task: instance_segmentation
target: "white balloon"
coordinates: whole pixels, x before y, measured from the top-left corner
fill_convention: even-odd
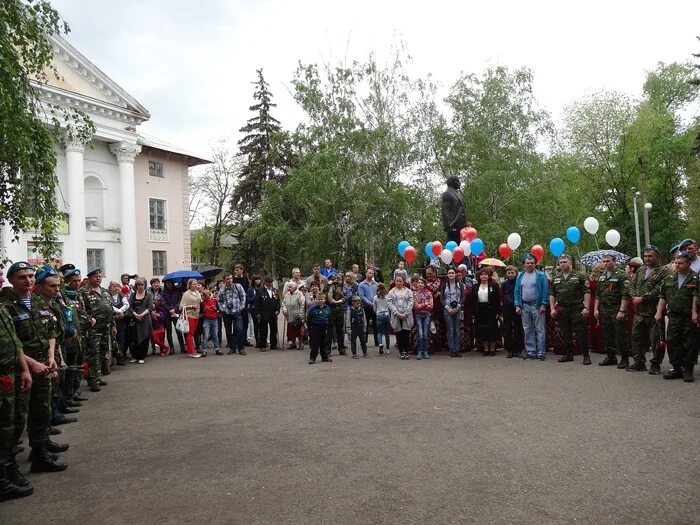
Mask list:
[[[621,238],[619,233],[617,230],[611,229],[606,232],[605,237],[607,243],[612,247],[616,247],[619,243]]]
[[[444,249],[441,253],[440,257],[443,263],[447,264],[451,263],[453,258],[452,253],[450,250]]]
[[[584,223],[584,227],[586,231],[590,234],[595,235],[597,232],[599,228],[599,222],[593,217],[589,217],[585,219]]]
[[[464,253],[465,257],[471,255],[471,243],[467,240],[462,240],[459,245],[464,251]]]
[[[507,244],[513,251],[517,250],[520,245],[522,240],[520,235],[517,233],[512,233],[508,236],[507,240]]]

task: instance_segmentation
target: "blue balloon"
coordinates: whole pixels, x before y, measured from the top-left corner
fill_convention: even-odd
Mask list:
[[[432,259],[434,256],[432,252],[432,242],[427,242],[425,246],[425,252],[427,257],[432,260]]]
[[[551,240],[549,247],[551,253],[556,257],[558,257],[564,253],[565,249],[565,243],[562,239],[557,237]]]
[[[479,256],[484,250],[485,246],[483,241],[479,238],[476,238],[471,241],[471,251],[474,256]]]
[[[580,229],[574,226],[572,226],[567,229],[566,236],[569,241],[574,244],[578,243],[580,241],[581,235]]]
[[[454,241],[450,241],[448,242],[447,242],[444,248],[450,251],[452,251],[459,245]]]
[[[405,257],[404,256],[405,249],[411,244],[409,242],[404,240],[399,243],[397,248],[398,252],[401,257]]]

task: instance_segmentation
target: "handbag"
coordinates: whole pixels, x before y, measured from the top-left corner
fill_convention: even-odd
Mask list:
[[[187,313],[184,307],[176,323],[176,329],[181,333],[185,334],[189,332],[189,323]]]

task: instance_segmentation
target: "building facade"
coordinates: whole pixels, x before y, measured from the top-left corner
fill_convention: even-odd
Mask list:
[[[123,273],[157,276],[180,269],[190,269],[190,246],[188,172],[190,167],[211,162],[206,158],[138,131],[138,126],[150,118],[150,112],[61,37],[56,37],[51,39],[54,49],[54,60],[60,79],[51,78],[48,84],[37,85],[42,101],[70,108],[79,108],[89,116],[95,125],[95,131],[88,143],[73,142],[57,150],[57,200],[65,218],[58,237],[61,252],[56,262],[73,264],[84,271],[95,266],[101,266],[106,277],[116,279]],[[43,261],[35,249],[30,231],[22,235],[17,242],[6,223],[2,229],[2,256],[10,260]]]

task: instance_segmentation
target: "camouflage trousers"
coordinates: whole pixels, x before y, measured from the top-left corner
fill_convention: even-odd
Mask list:
[[[697,339],[698,328],[692,322],[690,316],[677,316],[669,313],[669,321],[667,329],[666,341],[668,350],[669,361],[675,370],[692,369],[698,356]]]
[[[633,354],[635,363],[646,364],[646,352],[651,349],[653,353],[651,364],[660,365],[664,358],[665,354],[665,348],[660,348],[660,333],[659,326],[652,315],[644,314],[636,314],[634,318],[631,337]]]
[[[0,468],[7,465],[14,456],[14,449],[17,443],[15,428],[17,414],[16,413],[16,390],[19,389],[19,378],[15,378],[15,373],[13,369],[9,369],[0,373],[0,377],[2,377],[2,387],[0,387]]]
[[[102,374],[108,374],[110,367],[110,332],[108,328],[90,329],[85,339],[85,359],[88,363],[88,384],[92,385],[98,382]]]
[[[14,443],[18,443],[26,423],[29,443],[31,447],[45,444],[49,439],[49,429],[51,420],[52,378],[48,375],[32,374],[32,388],[26,392],[16,391],[16,403],[15,434]]]
[[[585,321],[581,313],[582,306],[578,306],[568,307],[559,306],[560,310],[557,315],[556,319],[561,331],[566,353],[572,356],[574,352],[573,341],[573,336],[576,335],[576,341],[581,348],[584,356],[589,354],[589,349],[588,334]]]

